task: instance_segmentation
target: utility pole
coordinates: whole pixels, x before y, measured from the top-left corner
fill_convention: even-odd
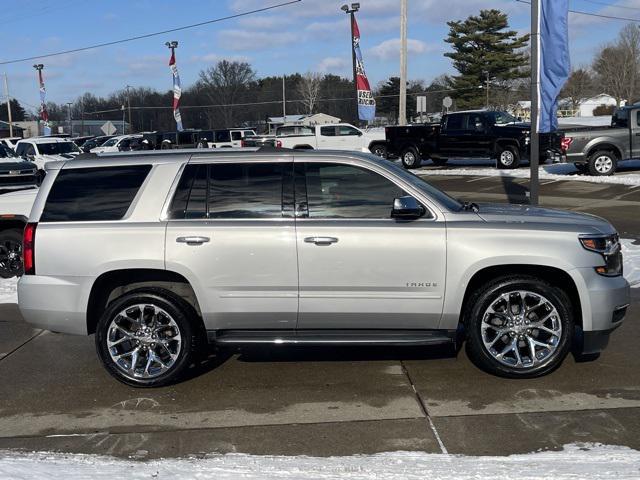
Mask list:
[[[122,117],[122,133],[123,135],[126,134],[125,127],[125,105],[123,104],[121,105]]]
[[[285,83],[286,77],[283,73],[282,82],[282,100],[283,120],[283,124],[286,124],[286,87]]]
[[[540,15],[539,0],[531,0],[531,117],[530,140],[530,182],[529,201],[531,205],[538,205],[539,201],[539,135],[538,131],[540,91],[540,63],[539,59],[540,51],[540,38],[539,23]]]
[[[400,57],[400,83],[399,112],[398,125],[407,125],[407,93],[406,89],[407,81],[407,0],[401,0],[400,27],[401,46]]]
[[[4,76],[4,80],[5,96],[7,105],[7,109],[9,128],[9,137],[13,137],[12,113],[10,101],[10,98],[8,84],[8,78],[6,72]]]
[[[486,73],[487,76],[486,81],[486,107],[487,111],[489,109],[490,99],[489,88],[490,90],[490,75],[488,71]]]
[[[73,104],[73,102],[67,102],[68,110],[69,131],[69,132],[72,137],[73,135],[72,116],[71,107]]]
[[[132,124],[131,113],[130,98],[130,94],[129,90],[131,87],[130,85],[126,85],[127,98],[128,112],[129,130],[129,134],[133,133],[132,132]]]
[[[341,10],[348,14],[350,18],[351,45],[352,61],[353,77],[355,97],[355,123],[359,125],[358,108],[358,97],[357,74],[357,63],[356,54],[354,46],[354,40],[355,36],[354,27],[354,22],[355,18],[354,14],[358,11],[360,7],[360,3],[352,3],[350,7],[346,4],[341,7]]]

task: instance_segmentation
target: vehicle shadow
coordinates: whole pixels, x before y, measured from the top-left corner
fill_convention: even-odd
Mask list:
[[[510,204],[530,204],[529,190],[528,187],[517,182],[515,177],[507,176],[500,176],[504,192],[505,193]]]

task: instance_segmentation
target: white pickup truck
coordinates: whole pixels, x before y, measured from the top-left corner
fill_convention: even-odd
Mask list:
[[[244,140],[243,145],[248,147],[257,146],[271,145],[277,148],[282,148],[310,150],[342,150],[349,151],[370,152],[382,157],[386,157],[386,141],[384,129],[376,130],[362,130],[352,125],[344,123],[310,126],[284,126],[277,129],[275,136],[255,137],[249,137]]]

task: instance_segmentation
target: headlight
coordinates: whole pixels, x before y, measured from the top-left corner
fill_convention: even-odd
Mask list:
[[[604,266],[596,266],[595,269],[598,274],[606,276],[620,276],[623,272],[623,261],[618,234],[613,235],[579,235],[580,242],[585,249],[598,253],[603,257],[604,262]]]

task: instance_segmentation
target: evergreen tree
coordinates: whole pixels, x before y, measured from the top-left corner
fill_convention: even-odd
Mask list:
[[[450,29],[446,42],[451,44],[454,51],[444,54],[451,59],[459,75],[453,78],[454,95],[459,108],[477,108],[485,105],[487,77],[490,79],[490,89],[507,89],[513,81],[527,77],[529,73],[526,68],[529,61],[525,48],[528,44],[529,35],[519,36],[516,31],[509,30],[507,15],[499,10],[481,10],[480,16],[471,16],[463,21],[454,21],[446,22]]]
[[[377,116],[386,116],[389,121],[394,123],[398,120],[399,110],[400,77],[390,77],[387,81],[380,85],[376,93],[377,111]],[[407,83],[407,116],[409,119],[416,116],[416,95],[422,93],[424,89],[421,82],[413,81]]]
[[[10,102],[12,114],[12,121],[25,121],[26,113],[24,109],[16,99],[11,99]],[[4,121],[8,121],[8,114],[6,101],[0,104],[0,120]]]

